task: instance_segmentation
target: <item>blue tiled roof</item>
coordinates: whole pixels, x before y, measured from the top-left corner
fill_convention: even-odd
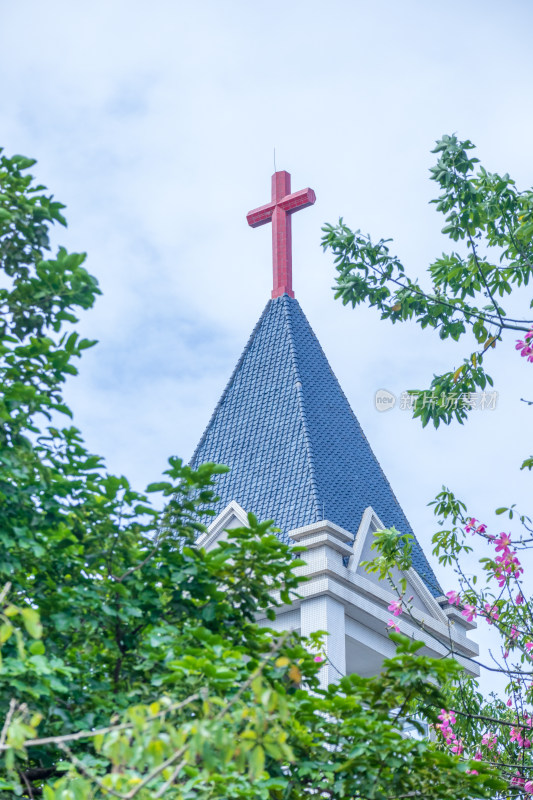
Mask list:
[[[208,461],[229,465],[232,471],[217,478],[217,489],[220,499],[215,508],[219,514],[232,499],[261,519],[273,518],[286,542],[290,530],[324,519],[328,520],[355,534],[365,508],[371,506],[387,527],[395,526],[400,532],[413,532],[298,302],[287,295],[269,301],[253,332],[192,458],[192,466]],[[413,548],[413,565],[434,596],[442,595],[442,590],[416,539]]]

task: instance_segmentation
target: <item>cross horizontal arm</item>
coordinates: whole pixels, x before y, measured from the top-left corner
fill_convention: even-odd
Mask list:
[[[271,221],[273,213],[276,204],[272,202],[249,212],[246,217],[249,225],[253,228],[255,228],[265,224]]]
[[[293,193],[280,201],[278,205],[287,213],[291,213],[297,210],[308,207],[314,204],[316,200],[315,192],[311,188],[307,188]]]

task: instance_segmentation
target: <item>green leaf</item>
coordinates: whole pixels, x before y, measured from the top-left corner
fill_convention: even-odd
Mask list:
[[[252,776],[256,778],[260,776],[264,769],[265,763],[265,755],[263,747],[260,745],[256,745],[252,750],[250,756],[250,769]]]
[[[36,610],[29,608],[22,608],[21,613],[26,630],[34,639],[40,639],[43,633],[38,612]]]

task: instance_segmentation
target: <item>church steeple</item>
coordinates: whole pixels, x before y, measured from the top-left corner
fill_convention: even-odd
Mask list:
[[[285,294],[269,301],[246,346],[192,459],[193,466],[212,461],[230,466],[231,471],[217,479],[217,491],[221,498],[215,510],[222,511],[232,500],[261,518],[272,518],[281,530],[283,539],[289,541],[289,531],[326,519],[356,536],[365,508],[371,506],[384,524],[412,534],[412,530],[297,300]],[[413,565],[434,597],[442,595],[442,590],[416,539],[413,550]]]
[[[298,630],[305,637],[320,629],[329,632],[323,644],[326,660],[320,674],[323,686],[345,674],[376,675],[384,659],[393,655],[395,648],[387,633],[393,623],[408,636],[424,641],[427,653],[443,658],[451,650],[470,674],[479,674],[473,659],[479,651],[466,635],[473,626],[449,604],[416,538],[413,539],[412,567],[403,573],[394,570],[394,581],[404,580],[410,607],[408,614],[391,623],[391,605],[398,599],[388,583],[365,571],[363,564],[375,555],[371,549],[374,531],[394,526],[402,533],[414,534],[292,290],[291,212],[314,203],[315,195],[309,188],[291,195],[289,173],[275,172],[272,183],[272,202],[246,215],[252,227],[273,221],[274,290],[241,356],[193,456],[192,467],[207,461],[228,465],[231,471],[217,477],[217,515],[197,543],[209,549],[216,546],[230,528],[247,524],[246,512],[252,512],[261,519],[274,519],[283,541],[303,545],[305,565],[297,568],[308,578],[291,604],[277,608],[275,621],[258,611],[258,622],[280,630]]]

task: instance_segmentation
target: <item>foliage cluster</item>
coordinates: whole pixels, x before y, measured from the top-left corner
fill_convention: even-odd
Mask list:
[[[507,331],[516,331],[527,334],[533,325],[531,318],[510,318],[505,307],[513,290],[523,290],[528,286],[533,274],[533,190],[518,191],[510,176],[491,173],[481,166],[475,171],[478,159],[469,154],[475,145],[446,134],[432,152],[439,154],[438,162],[431,170],[431,179],[437,183],[441,193],[433,202],[439,212],[445,215],[444,232],[459,248],[442,255],[429,265],[427,274],[432,289],[426,290],[417,278],[411,279],[399,258],[390,254],[390,239],[380,238],[376,243],[370,235],[351,230],[341,219],[337,225],[328,224],[323,227],[322,246],[333,254],[337,272],[335,294],[345,304],[356,306],[365,302],[379,311],[381,319],[397,323],[413,320],[423,329],[437,330],[440,338],[457,340],[472,333],[477,347],[446,373],[434,376],[427,390],[414,390],[414,418],[420,418],[424,426],[431,421],[437,428],[441,422],[448,424],[454,419],[463,424],[473,403],[472,395],[494,383],[484,364],[486,355],[502,341]],[[528,297],[526,316],[533,303]]]
[[[527,289],[533,274],[533,189],[519,191],[511,177],[488,172],[471,154],[473,143],[447,135],[436,143],[437,163],[430,172],[441,193],[433,202],[446,219],[443,231],[458,248],[429,264],[428,275],[432,288],[428,292],[418,280],[409,278],[401,261],[390,253],[388,238],[374,242],[371,237],[352,230],[342,221],[324,226],[323,246],[333,253],[337,270],[336,297],[355,306],[365,302],[377,309],[382,319],[394,323],[412,320],[423,329],[437,330],[441,339],[472,335],[478,348],[443,375],[436,375],[427,391],[413,390],[413,415],[425,426],[430,420],[437,428],[440,423],[465,422],[474,392],[493,384],[484,363],[493,348],[508,345],[509,331],[522,334],[509,354],[530,380],[533,357],[533,301]],[[503,698],[493,691],[488,698],[480,692],[478,682],[464,675],[446,686],[447,700],[436,727],[442,748],[483,765],[494,764],[509,786],[502,796],[533,795],[533,600],[528,593],[527,571],[521,560],[533,548],[533,523],[529,515],[512,505],[498,507],[495,514],[508,516],[509,526],[505,531],[493,530],[469,514],[466,505],[445,486],[432,503],[440,527],[432,539],[440,562],[456,574],[459,586],[446,592],[449,601],[469,621],[481,617],[500,634],[500,647],[481,668],[507,679]],[[380,553],[369,567],[392,582],[399,598],[389,607],[395,615],[390,628],[401,630],[400,616],[411,614],[404,586],[393,584],[393,567],[407,568],[410,564],[410,537],[392,529],[379,532],[374,545]],[[479,569],[473,573],[465,568],[466,558],[473,550],[481,556]],[[524,309],[521,318],[509,317],[510,294],[514,306]],[[533,468],[533,456],[524,460],[520,469]],[[450,636],[450,655],[454,654]]]

